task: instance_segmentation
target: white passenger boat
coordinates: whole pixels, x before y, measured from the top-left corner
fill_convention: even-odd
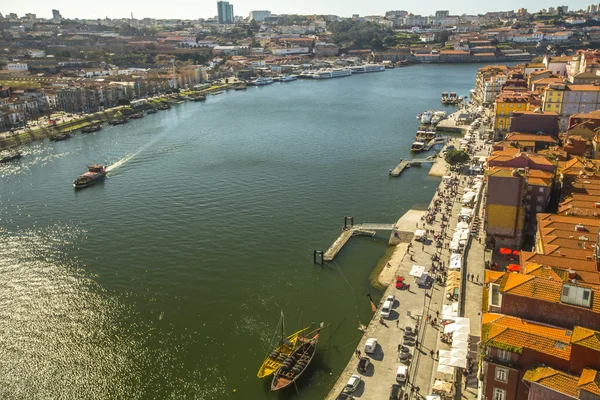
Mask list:
[[[349,76],[353,73],[350,69],[340,68],[338,69],[328,69],[319,71],[313,75],[314,80],[315,79],[327,79],[339,77]]]
[[[260,86],[261,85],[266,85],[271,84],[274,82],[272,78],[259,77],[254,81],[254,85]]]
[[[350,67],[350,70],[354,73],[363,73],[376,72],[380,72],[385,71],[385,67],[384,65],[374,64],[366,64],[362,65]]]
[[[434,113],[432,110],[428,110],[421,114],[420,120],[422,124],[430,124]]]

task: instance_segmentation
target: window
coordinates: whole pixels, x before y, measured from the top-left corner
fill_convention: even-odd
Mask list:
[[[537,196],[537,202],[540,203],[544,201],[544,197],[542,196]]]
[[[533,191],[532,190],[532,186],[530,185],[528,185],[527,190],[529,192]]]
[[[542,207],[540,206],[536,206],[536,212],[538,212],[538,213],[542,211]]]
[[[506,391],[503,389],[498,388],[494,388],[492,400],[505,400],[506,398]]]
[[[543,187],[539,187],[539,192],[542,193],[543,193],[544,189]]]
[[[506,350],[501,349],[497,349],[497,356],[499,360],[507,362],[508,361],[510,361],[511,356],[511,352]]]
[[[499,284],[494,284],[493,282],[491,285],[490,283],[491,294],[490,305],[498,307],[502,306],[501,305],[501,295],[499,289]]]
[[[506,383],[508,378],[508,369],[496,366],[495,369],[495,380],[501,382]]]

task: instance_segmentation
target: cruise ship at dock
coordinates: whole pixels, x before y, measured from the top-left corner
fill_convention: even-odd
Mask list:
[[[374,64],[363,64],[365,65],[353,66],[349,68],[352,72],[354,74],[359,73],[380,72],[385,71],[385,67],[384,65]]]
[[[313,74],[313,78],[316,79],[326,79],[340,77],[349,76],[353,73],[350,69],[340,68],[338,69],[327,69],[319,71]]]

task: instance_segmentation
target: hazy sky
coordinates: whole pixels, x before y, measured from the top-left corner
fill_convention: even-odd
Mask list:
[[[369,15],[381,15],[390,10],[406,10],[415,14],[430,15],[437,10],[449,9],[451,14],[475,14],[493,11],[515,10],[524,6],[531,12],[535,12],[542,8],[555,7],[564,4],[575,10],[582,9],[593,2],[589,0],[571,0],[560,3],[547,2],[542,0],[531,0],[527,1],[507,0],[503,2],[489,2],[469,0],[458,0],[451,2],[444,0],[432,0],[421,2],[382,0],[373,1],[363,0],[237,0],[229,2],[234,5],[234,14],[246,17],[250,11],[266,9],[275,14],[283,13],[312,14],[331,14],[348,17],[352,14]],[[128,17],[132,11],[135,18],[173,18],[192,19],[213,17],[217,14],[216,1],[202,0],[182,0],[171,2],[147,0],[105,0],[93,2],[66,0],[30,0],[26,1],[6,1],[0,8],[3,15],[13,12],[21,16],[27,13],[35,13],[38,17],[51,18],[51,8],[57,8],[65,18],[117,18]]]

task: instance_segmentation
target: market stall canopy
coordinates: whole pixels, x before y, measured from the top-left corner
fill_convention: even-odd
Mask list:
[[[419,278],[422,276],[425,271],[425,267],[421,266],[413,265],[409,275],[414,277]]]
[[[456,225],[456,229],[468,229],[469,225],[467,222],[463,221],[461,221]]]
[[[445,374],[453,374],[454,372],[454,367],[448,366],[449,365],[438,364],[438,366],[437,371],[442,373]]]
[[[442,318],[443,319],[451,319],[456,317],[457,315],[457,311],[453,309],[453,306],[451,305],[443,305]]]
[[[451,357],[450,362],[450,364],[445,364],[455,367],[466,368],[467,366],[467,362],[466,358],[458,357]]]
[[[443,392],[450,394],[452,391],[452,382],[448,382],[439,380],[436,380],[433,385],[432,390],[436,391]]]
[[[468,353],[467,350],[458,348],[453,348],[451,351],[451,357],[464,358],[466,358]]]
[[[425,237],[426,235],[426,231],[424,230],[416,230],[414,234],[414,237],[417,239],[421,239]]]
[[[468,350],[469,347],[468,342],[464,341],[457,340],[453,340],[452,343],[452,348],[459,349],[463,349]]]
[[[453,332],[452,339],[454,341],[461,341],[468,342],[469,336],[469,334],[468,333],[460,332],[455,332],[457,331]]]
[[[449,324],[444,327],[444,333],[449,333],[454,332],[456,331],[465,333],[469,333],[470,329],[470,326],[462,325],[460,325],[456,323],[451,323],[453,324]]]
[[[453,254],[450,258],[449,269],[453,270],[460,269],[462,265],[462,256],[459,254]]]
[[[425,400],[441,400],[441,397],[437,395],[429,395],[425,397]],[[438,370],[439,372],[439,367]]]
[[[439,350],[439,357],[451,358],[450,357],[450,351],[448,350]]]

